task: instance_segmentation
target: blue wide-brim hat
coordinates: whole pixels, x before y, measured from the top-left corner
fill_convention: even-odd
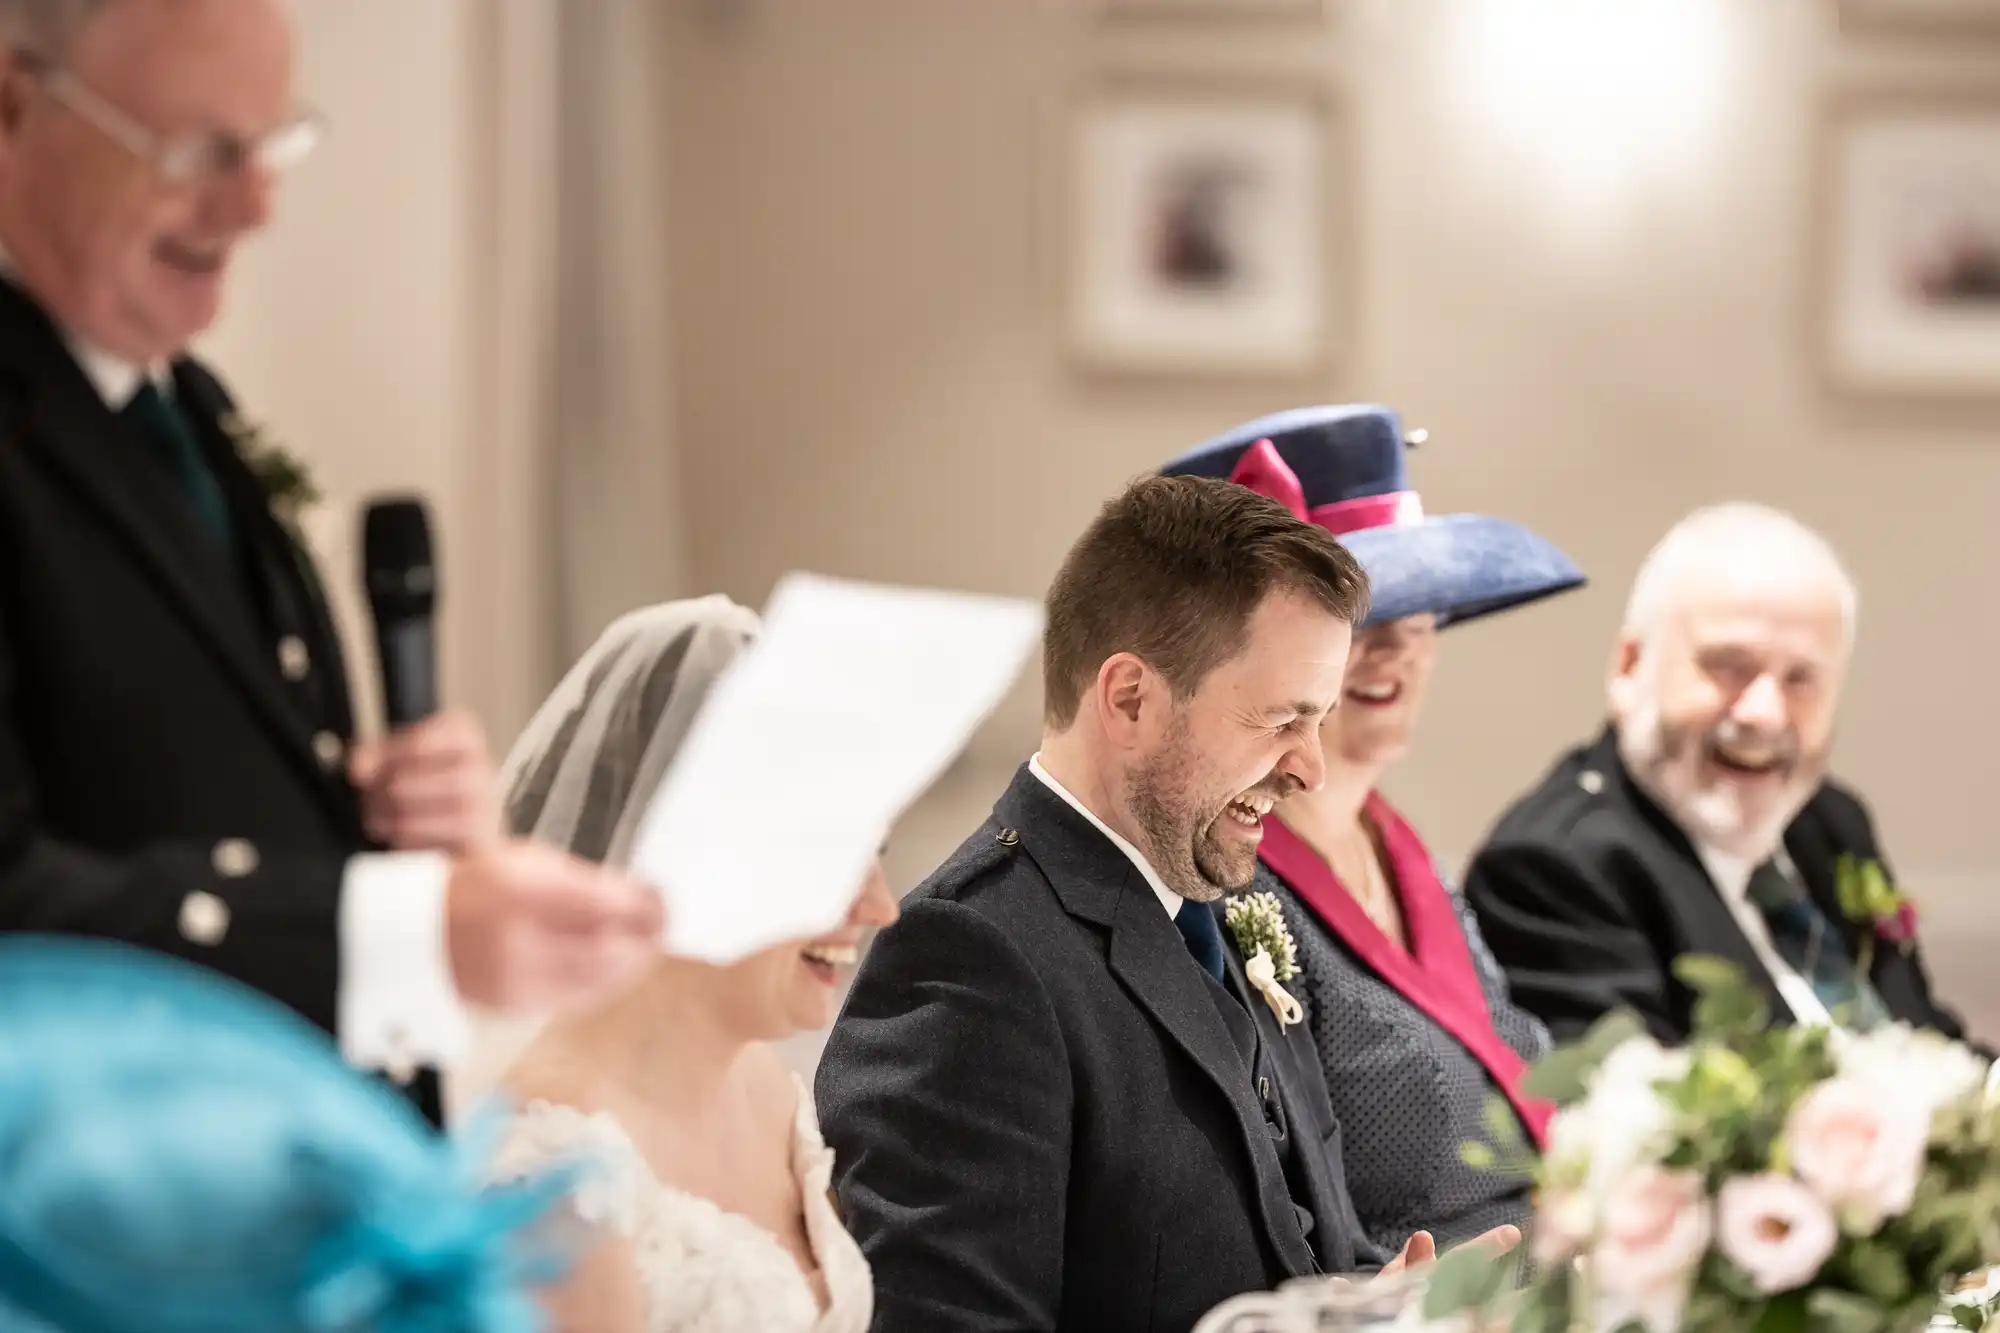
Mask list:
[[[543,1326],[530,1288],[556,1277],[561,1264],[537,1226],[566,1192],[566,1176],[495,1189],[481,1185],[481,1135],[456,1145],[438,1135],[400,1094],[343,1064],[329,1037],[261,994],[195,966],[108,942],[19,936],[0,941],[0,1330],[28,1326],[75,1333],[531,1333]]]
[[[1431,612],[1444,627],[1520,606],[1584,585],[1584,575],[1563,551],[1527,528],[1507,520],[1472,514],[1428,516],[1409,482],[1406,454],[1424,435],[1406,436],[1396,413],[1376,404],[1305,407],[1261,417],[1196,447],[1160,468],[1162,474],[1229,478],[1285,504],[1297,517],[1332,531],[1363,567],[1371,584],[1371,603],[1364,627]]]

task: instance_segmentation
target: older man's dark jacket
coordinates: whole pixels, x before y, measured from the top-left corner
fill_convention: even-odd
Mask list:
[[[355,728],[339,642],[314,570],[227,430],[233,406],[218,380],[191,359],[173,363],[171,392],[225,501],[235,547],[217,543],[137,426],[105,403],[44,311],[15,286],[0,281],[0,930],[102,936],[176,955],[241,979],[332,1032],[340,967],[339,905],[348,858],[372,847],[344,767]],[[413,1089],[429,1115],[439,1114],[436,1078],[425,1073]]]
[[[1464,888],[1489,947],[1504,969],[1514,1001],[1542,1019],[1559,1038],[1574,1037],[1607,1012],[1620,1007],[1634,1010],[1662,1042],[1679,1043],[1689,1036],[1695,995],[1671,972],[1675,958],[1693,953],[1731,961],[1764,990],[1776,1021],[1791,1022],[1790,1010],[1684,833],[1637,785],[1619,757],[1616,736],[1608,727],[1592,744],[1572,750],[1501,819],[1468,868]],[[1855,794],[1830,780],[1821,786],[1784,833],[1785,851],[1818,908],[1842,933],[1850,957],[1860,957],[1869,926],[1846,919],[1838,899],[1835,868],[1843,854],[1864,861],[1884,859],[1867,811]],[[1935,1000],[1919,948],[1877,941],[1870,944],[1872,983],[1894,1018],[1961,1039],[1961,1021]]]

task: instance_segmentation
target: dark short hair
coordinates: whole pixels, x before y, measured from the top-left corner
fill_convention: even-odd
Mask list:
[[[1161,674],[1177,699],[1192,696],[1212,671],[1243,651],[1252,614],[1271,593],[1298,592],[1348,623],[1358,623],[1368,608],[1368,579],[1356,560],[1328,531],[1296,518],[1283,505],[1237,484],[1213,478],[1151,476],[1139,479],[1106,505],[1068,553],[1047,594],[1043,657],[1046,723],[1061,730],[1073,722],[1084,693],[1106,660],[1121,652],[1133,653]]]

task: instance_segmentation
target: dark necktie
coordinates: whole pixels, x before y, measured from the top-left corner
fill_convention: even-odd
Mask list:
[[[1185,900],[1175,915],[1174,921],[1196,962],[1219,982],[1223,981],[1225,973],[1223,940],[1213,910],[1206,904]]]
[[[1828,1012],[1845,1025],[1863,1032],[1889,1021],[1891,1016],[1870,982],[1858,972],[1840,936],[1823,913],[1797,883],[1769,860],[1752,872],[1747,895],[1765,919],[1774,947],[1781,958],[1807,981]]]
[[[226,498],[204,455],[194,429],[182,411],[148,377],[120,415],[135,428],[168,471],[201,529],[226,555],[234,551],[234,532]]]

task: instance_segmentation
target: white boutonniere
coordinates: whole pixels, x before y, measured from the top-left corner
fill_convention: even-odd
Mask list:
[[[1302,1020],[1303,1012],[1299,1003],[1281,985],[1296,974],[1296,948],[1276,897],[1268,892],[1261,892],[1234,898],[1225,905],[1225,919],[1245,960],[1245,976],[1264,998],[1279,1022],[1281,1030]]]
[[[305,464],[273,439],[265,427],[234,412],[228,412],[220,418],[219,425],[264,489],[273,512],[281,521],[295,529],[305,511],[322,498]]]

